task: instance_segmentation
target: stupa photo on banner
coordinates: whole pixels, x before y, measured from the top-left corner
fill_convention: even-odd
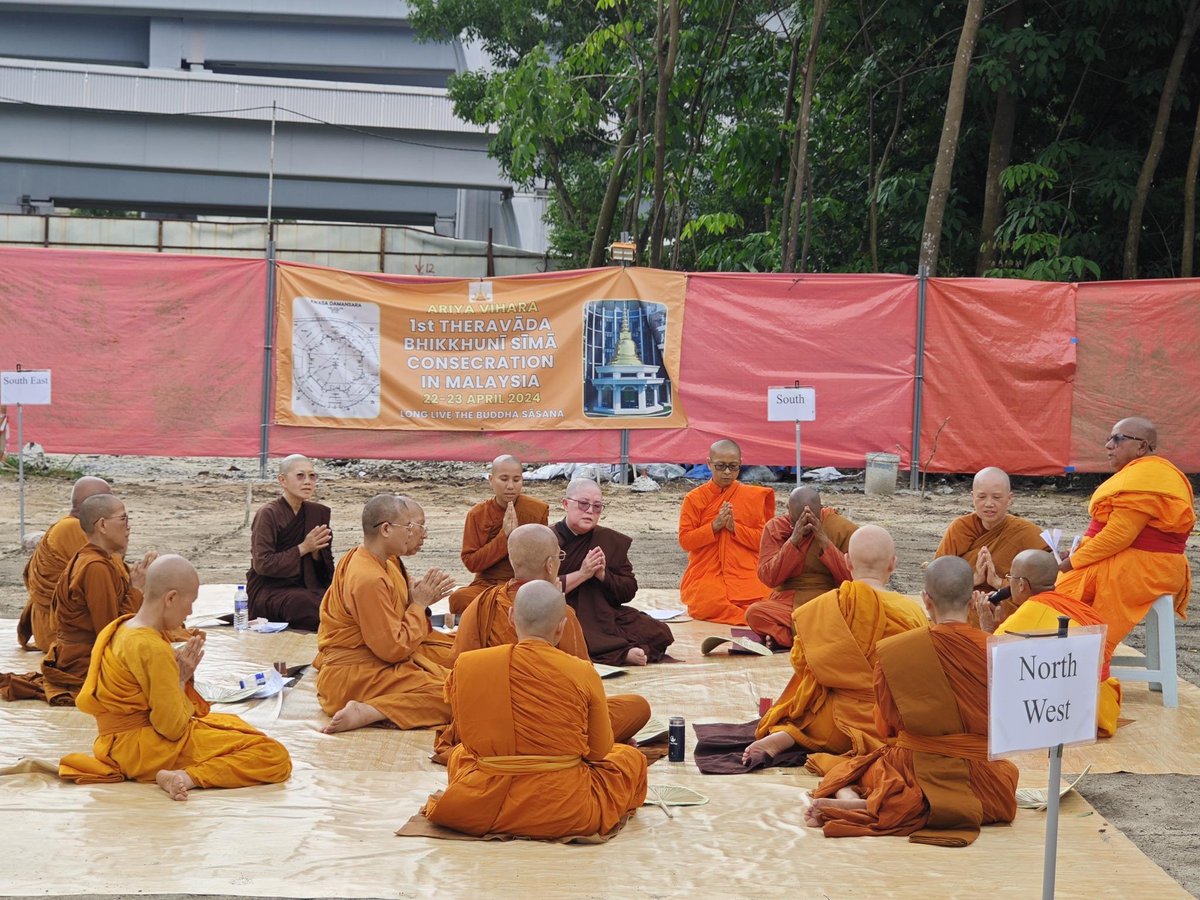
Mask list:
[[[663,304],[638,300],[600,300],[586,302],[584,309],[584,412],[589,418],[668,417],[672,410],[672,388],[663,360],[667,331],[667,308]]]

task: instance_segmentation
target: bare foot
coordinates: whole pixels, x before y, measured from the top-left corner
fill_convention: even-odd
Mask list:
[[[805,824],[811,827],[821,827],[827,820],[825,815],[826,811],[834,809],[867,809],[867,801],[855,795],[854,799],[842,799],[843,791],[839,791],[839,796],[835,798],[817,798],[812,800],[810,806],[804,811]]]
[[[772,759],[781,752],[795,746],[796,742],[787,732],[780,731],[771,734],[752,743],[744,752],[742,759],[743,764],[748,766],[762,764],[765,760]]]
[[[330,723],[321,730],[325,733],[331,734],[353,730],[384,720],[386,716],[375,708],[365,703],[357,701],[349,701],[343,708],[334,714]]]
[[[633,647],[626,654],[624,660],[624,665],[629,666],[644,666],[648,664],[648,659],[645,651],[638,647]]]
[[[156,784],[174,801],[187,801],[188,791],[196,785],[184,770],[160,770],[156,775]]]

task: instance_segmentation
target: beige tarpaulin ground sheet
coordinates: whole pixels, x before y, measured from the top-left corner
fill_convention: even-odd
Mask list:
[[[952,897],[988,890],[1010,896],[1034,896],[1040,889],[1045,814],[1021,810],[1013,826],[987,828],[971,848],[950,849],[913,845],[899,838],[828,839],[802,825],[803,794],[817,779],[801,770],[768,770],[744,776],[701,776],[689,759],[685,764],[655,763],[649,781],[690,786],[712,798],[706,806],[675,809],[671,820],[658,808],[644,807],[612,842],[597,846],[437,841],[393,836],[431,792],[445,786],[445,770],[428,762],[433,734],[368,728],[346,735],[325,736],[311,672],[283,698],[234,707],[289,748],[296,766],[293,778],[286,784],[231,791],[194,790],[186,803],[172,803],[152,784],[76,786],[37,772],[0,776],[0,844],[4,849],[0,895],[179,893],[296,897],[663,895],[837,897]],[[677,663],[654,666],[606,681],[609,692],[641,691],[659,715],[683,715],[688,722],[747,721],[755,715],[760,697],[778,695],[790,675],[786,653],[769,658],[699,654],[700,640],[727,627],[691,622],[675,626]],[[1188,895],[1078,796],[1072,793],[1063,802],[1059,844],[1059,897]],[[1125,716],[1135,720],[1110,741],[1067,752],[1064,773],[1092,763],[1094,772],[1200,773],[1200,689],[1182,684],[1178,710],[1167,710],[1141,685],[1128,689]],[[29,701],[0,704],[0,766],[90,749],[95,722],[84,714]],[[308,662],[315,653],[315,635],[242,633],[212,628],[200,680],[222,680],[269,666],[273,661]],[[14,620],[0,620],[0,672],[36,669],[39,656],[16,648]],[[1047,761],[1041,752],[1020,760],[1023,786],[1045,786]],[[223,612],[232,593],[227,586],[205,586],[196,612]],[[679,604],[674,591],[645,591],[637,604],[662,608]]]

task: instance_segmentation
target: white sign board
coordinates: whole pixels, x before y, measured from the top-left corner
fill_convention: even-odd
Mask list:
[[[1066,638],[1052,636],[1025,638],[1014,635],[996,635],[988,638],[989,718],[989,756],[993,758],[1022,751],[1095,741],[1100,666],[1106,628],[1102,626],[1070,629]]]
[[[768,414],[768,421],[787,421],[800,422],[815,421],[816,416],[815,395],[815,387],[770,387],[767,394]]]
[[[39,405],[49,405],[51,401],[51,370],[0,371],[0,403],[6,404]]]

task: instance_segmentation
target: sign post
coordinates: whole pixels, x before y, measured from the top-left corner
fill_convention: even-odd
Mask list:
[[[989,637],[988,641],[989,713],[989,759],[1034,749],[1049,748],[1047,812],[1042,895],[1045,900],[1053,900],[1055,887],[1060,785],[1063,747],[1068,744],[1094,743],[1096,736],[1096,718],[1100,669],[1106,626],[1073,628],[1068,636],[1068,616],[1058,616],[1059,626],[1056,632],[1016,633]],[[1022,640],[1051,637],[1056,641]]]
[[[801,387],[797,380],[792,387],[769,387],[767,397],[768,421],[795,421],[796,457],[796,482],[798,486],[801,482],[801,421],[816,421],[815,388],[808,386]]]
[[[24,543],[25,527],[25,513],[23,449],[23,405],[49,405],[51,401],[51,370],[25,370],[18,364],[14,372],[0,372],[0,404],[16,404],[17,413],[18,463],[19,491],[19,539],[22,547]]]

